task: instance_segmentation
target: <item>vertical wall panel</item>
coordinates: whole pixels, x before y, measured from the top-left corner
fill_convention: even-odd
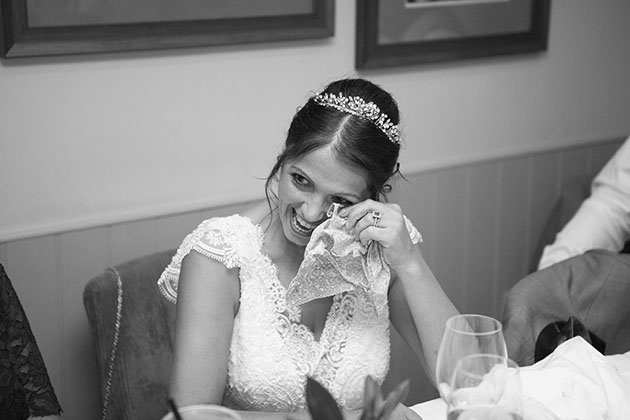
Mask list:
[[[524,275],[525,271],[527,244],[529,217],[522,211],[528,208],[528,178],[529,164],[526,158],[507,160],[502,163],[502,173],[500,189],[501,193],[501,202],[499,218],[498,261],[498,277],[494,294],[495,301],[494,312],[495,316],[500,317],[502,313],[503,294]]]
[[[64,387],[67,389],[64,419],[98,418],[100,411],[100,391],[95,352],[89,329],[82,298],[85,286],[89,280],[104,271],[107,265],[106,235],[105,228],[97,228],[67,233],[60,236],[57,242],[60,265],[60,274],[63,281],[63,292],[64,353],[64,364],[66,371]]]
[[[435,199],[439,217],[435,220],[435,250],[432,261],[432,268],[447,294],[458,308],[463,307],[463,261],[464,249],[463,238],[465,215],[465,170],[461,168],[438,172]]]
[[[591,158],[591,177],[594,177],[614,154],[616,152],[623,142],[615,142],[613,143],[607,143],[600,145],[596,145],[590,148]]]
[[[403,212],[413,223],[423,236],[422,252],[426,260],[431,264],[433,257],[436,236],[435,232],[436,208],[435,198],[436,184],[436,177],[434,173],[429,173],[420,175],[415,174],[404,180],[398,180],[393,187],[394,188],[389,198],[390,201],[398,203],[401,207]]]
[[[64,372],[62,361],[64,348],[62,344],[61,305],[60,280],[57,276],[55,241],[54,235],[36,238],[15,241],[7,243],[6,256],[6,270],[9,277],[23,306],[39,348],[41,352],[56,394],[63,406],[66,400],[66,396],[62,386]]]
[[[0,243],[0,262],[4,267],[6,264],[6,247],[7,249],[6,243]]]
[[[465,312],[492,315],[493,311],[493,304],[490,293],[479,293],[480,290],[488,291],[492,290],[496,275],[495,270],[496,265],[494,247],[497,236],[496,225],[495,221],[498,216],[496,212],[498,196],[498,165],[494,163],[472,166],[468,171],[469,172],[466,191],[468,197],[466,209],[467,219],[467,231],[465,247],[467,251],[464,269],[464,304],[461,310]]]
[[[177,248],[187,234],[193,231],[203,219],[202,212],[192,212],[184,214],[166,217],[162,217],[155,219],[156,238],[156,247],[157,251]]]
[[[560,184],[563,185],[574,180],[584,179],[589,177],[590,165],[590,155],[588,149],[581,148],[577,149],[569,150],[560,154],[561,164]]]
[[[110,254],[111,261],[107,261],[109,265],[116,265],[135,258],[150,254],[156,251],[156,243],[157,243],[154,219],[145,220],[115,225],[108,228],[108,251]]]
[[[542,251],[542,247],[541,238],[545,229],[545,225],[552,211],[559,192],[559,162],[560,156],[556,153],[545,155],[540,155],[530,158],[531,198],[529,206],[530,233],[529,248],[528,252],[529,260],[528,272],[534,271],[537,267],[537,264]]]

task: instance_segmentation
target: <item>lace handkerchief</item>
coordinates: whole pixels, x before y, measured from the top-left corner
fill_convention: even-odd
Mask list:
[[[390,270],[383,258],[380,244],[373,242],[365,246],[346,231],[344,225],[345,219],[338,215],[339,204],[334,203],[328,213],[330,218],[315,229],[305,250],[305,256],[296,276],[291,282],[287,290],[286,300],[289,305],[299,305],[316,299],[335,295],[342,292],[356,290],[364,292],[377,309],[382,305],[377,305],[374,299],[377,292],[373,289],[375,284],[389,284]]]

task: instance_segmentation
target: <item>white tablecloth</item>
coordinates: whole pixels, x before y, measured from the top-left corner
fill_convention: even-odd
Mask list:
[[[603,356],[581,337],[575,337],[559,345],[555,351],[546,358],[535,365],[520,368],[524,392],[525,420],[630,420],[630,352],[618,355]],[[446,404],[440,399],[435,399],[410,407],[425,420],[446,420]]]
[[[420,403],[411,407],[412,411],[413,410],[421,416],[423,420],[446,420],[447,411],[446,410],[446,405],[442,399],[438,398],[439,399],[430,400],[426,402]]]

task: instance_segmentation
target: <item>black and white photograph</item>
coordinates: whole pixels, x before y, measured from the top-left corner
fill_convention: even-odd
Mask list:
[[[626,0],[0,0],[0,420],[627,420],[630,407],[630,5]]]

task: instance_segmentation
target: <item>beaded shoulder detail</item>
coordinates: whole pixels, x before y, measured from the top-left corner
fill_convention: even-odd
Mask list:
[[[165,269],[158,280],[158,286],[161,293],[170,301],[175,303],[177,299],[177,290],[182,261],[193,250],[205,256],[221,262],[228,268],[240,267],[242,259],[246,257],[250,249],[260,249],[262,242],[262,233],[259,226],[252,223],[248,218],[236,214],[228,217],[217,217],[205,220],[192,232],[187,235],[177,250],[170,263]]]

